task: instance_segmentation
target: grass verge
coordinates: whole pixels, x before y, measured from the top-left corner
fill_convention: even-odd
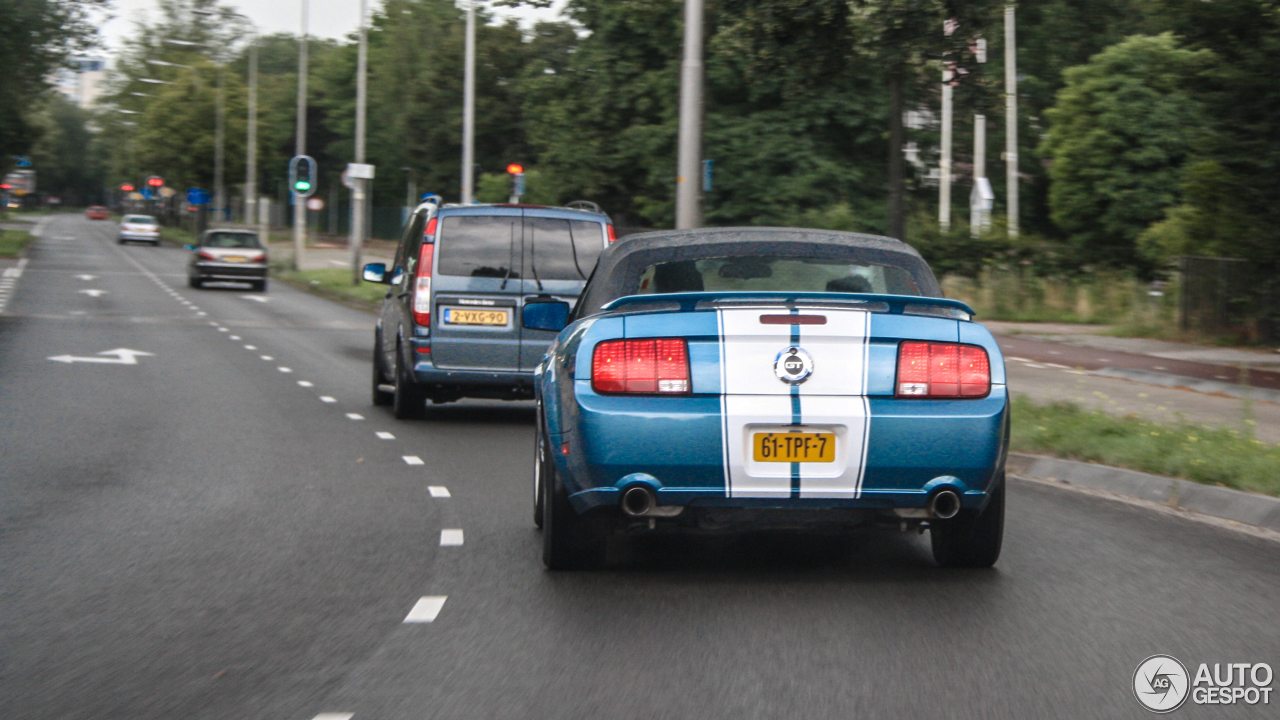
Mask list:
[[[1064,458],[1098,463],[1267,494],[1280,496],[1280,447],[1266,444],[1252,437],[1249,432],[1226,427],[1213,428],[1186,423],[1155,423],[1132,417],[1119,417],[1083,409],[1071,403],[1038,404],[1024,397],[1017,397],[1013,400],[1011,450],[1052,455]]]
[[[321,296],[336,300],[360,309],[375,311],[379,309],[387,289],[385,285],[363,282],[358,285],[352,285],[350,269],[336,269],[301,270],[277,270],[274,274],[276,278],[297,287]]]
[[[181,247],[186,245],[195,243],[194,235],[189,231],[181,227],[163,226],[160,229],[161,240]]]
[[[33,236],[27,231],[23,230],[0,230],[0,257],[17,257],[23,248],[33,240]]]

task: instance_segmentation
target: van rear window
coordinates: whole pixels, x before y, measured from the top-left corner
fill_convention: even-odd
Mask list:
[[[437,271],[443,275],[476,277],[525,278],[540,280],[586,280],[590,275],[604,246],[604,232],[602,223],[540,217],[488,216],[457,216],[443,217],[437,249],[439,256]]]
[[[521,259],[521,218],[517,216],[448,216],[443,218],[437,251],[439,255],[437,272],[444,275],[477,277],[518,278]]]

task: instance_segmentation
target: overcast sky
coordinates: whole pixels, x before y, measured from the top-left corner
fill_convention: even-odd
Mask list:
[[[300,33],[302,0],[222,0],[221,4],[232,7],[252,20],[262,34],[278,32]],[[308,0],[310,4],[309,35],[330,38],[342,38],[357,28],[360,0]],[[155,13],[156,0],[112,0],[112,13],[115,17],[101,26],[107,47],[106,55],[110,58],[120,47],[120,39],[133,28],[135,20]],[[494,13],[500,16],[516,16],[526,26],[538,20],[554,18],[556,11],[544,10],[498,8]],[[368,0],[370,11],[381,6],[380,0]],[[481,0],[480,4],[485,7],[488,3]]]

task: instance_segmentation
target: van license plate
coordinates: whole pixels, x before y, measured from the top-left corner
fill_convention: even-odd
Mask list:
[[[829,463],[835,461],[836,435],[831,433],[791,432],[760,432],[753,435],[753,457],[756,462],[814,462]]]
[[[445,324],[464,325],[504,326],[508,324],[508,310],[480,310],[449,308],[444,309],[444,320]]]

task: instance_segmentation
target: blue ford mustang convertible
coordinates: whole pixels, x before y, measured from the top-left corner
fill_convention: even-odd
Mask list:
[[[544,563],[554,569],[592,566],[603,560],[607,537],[623,531],[852,527],[872,523],[903,529],[929,528],[935,560],[942,566],[987,567],[997,561],[1002,541],[1009,414],[1003,357],[990,332],[970,320],[974,312],[962,302],[945,299],[929,267],[911,246],[885,237],[829,231],[771,228],[728,228],[634,234],[604,251],[575,308],[551,296],[529,297],[521,315],[525,327],[561,331],[536,370],[535,521],[544,531]]]

